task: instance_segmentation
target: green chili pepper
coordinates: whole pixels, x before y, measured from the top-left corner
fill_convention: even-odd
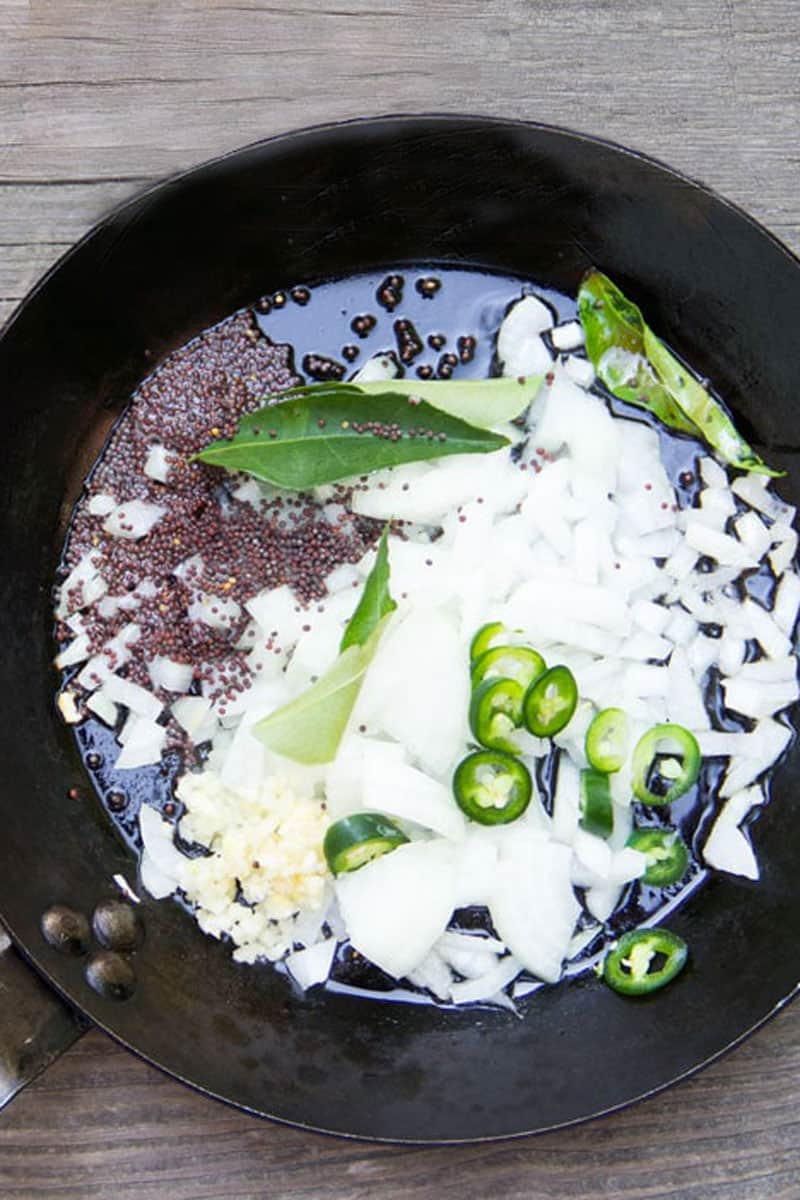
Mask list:
[[[585,741],[585,751],[587,759],[591,766],[598,771],[613,773],[621,769],[627,759],[629,734],[629,724],[627,716],[624,711],[618,708],[610,708],[599,711],[593,719],[587,731]]]
[[[693,734],[680,725],[670,723],[655,725],[640,738],[633,752],[632,769],[632,786],[634,794],[641,802],[653,805],[669,804],[689,790],[697,780],[701,763],[701,756],[699,746]]]
[[[768,467],[738,432],[724,408],[667,348],[645,323],[641,312],[608,277],[596,270],[590,270],[582,281],[578,295],[578,312],[585,333],[587,354],[602,382],[616,397],[650,411],[667,427],[703,439],[718,452],[725,461],[738,468],[774,476],[784,474]]]
[[[483,750],[472,753],[462,760],[454,773],[453,790],[458,805],[469,819],[483,825],[507,824],[521,816],[529,805],[532,793],[532,779],[527,769],[517,758],[503,752]]]
[[[689,865],[689,852],[685,842],[675,829],[638,829],[631,834],[626,844],[630,847],[646,856],[648,864],[642,879],[645,884],[655,887],[663,887],[680,881],[685,875]]]
[[[686,943],[678,936],[662,928],[644,928],[625,934],[607,954],[603,966],[603,979],[610,987],[624,995],[635,996],[644,995],[656,991],[674,979],[683,968],[687,960],[688,950]]]
[[[515,680],[509,678],[487,679],[473,692],[469,712],[470,728],[476,740],[484,747],[516,754],[521,750],[513,736],[514,731],[522,725],[522,704],[526,690]]]
[[[504,636],[507,632],[505,625],[501,622],[496,621],[486,623],[480,627],[473,637],[470,646],[470,660],[473,665],[491,647],[495,639]]]
[[[515,680],[525,689],[546,671],[545,661],[539,653],[530,647],[523,646],[501,645],[487,650],[473,663],[471,675],[472,688],[476,688],[486,679],[503,677]]]
[[[525,696],[523,709],[525,724],[531,733],[539,737],[552,737],[566,727],[575,712],[578,700],[578,691],[575,678],[567,666],[559,665],[549,669],[531,684]]]
[[[597,770],[585,769],[580,772],[580,825],[586,831],[599,837],[608,838],[613,830],[613,807],[609,784],[608,775]]]
[[[323,843],[323,851],[328,865],[334,876],[356,870],[372,860],[410,841],[400,828],[391,820],[378,813],[370,812],[360,812],[338,820],[328,828]]]

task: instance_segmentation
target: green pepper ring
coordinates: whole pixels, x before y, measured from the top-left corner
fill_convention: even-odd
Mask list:
[[[681,937],[661,928],[641,928],[624,935],[606,954],[603,965],[603,978],[607,985],[619,993],[628,996],[640,996],[649,994],[665,986],[677,976],[686,964],[688,953],[688,947]],[[624,964],[629,962],[640,946],[652,952],[645,966],[645,971],[641,974],[641,966],[625,969]],[[649,963],[654,955],[663,955],[665,962],[654,971],[649,971]]]

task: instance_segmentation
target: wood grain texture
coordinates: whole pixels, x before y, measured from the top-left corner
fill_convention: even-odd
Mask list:
[[[317,122],[385,112],[464,111],[540,119],[611,138],[654,155],[713,186],[800,251],[800,80],[800,6],[796,0],[641,0],[437,0],[105,0],[0,0],[0,320],[7,316],[44,271],[102,215],[148,182],[258,138]],[[259,1121],[194,1094],[93,1032],[26,1091],[0,1118],[0,1194],[4,1199],[175,1200],[323,1197],[394,1200],[574,1197],[578,1200],[798,1200],[800,1183],[800,1005],[795,1005],[719,1063],[663,1095],[580,1128],[520,1141],[441,1150],[378,1146],[316,1136]]]

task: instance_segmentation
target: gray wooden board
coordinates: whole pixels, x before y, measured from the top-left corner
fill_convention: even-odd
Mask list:
[[[665,160],[736,201],[796,250],[800,249],[800,153],[798,149],[800,6],[796,0],[641,0],[438,0],[105,0],[0,0],[0,319],[4,319],[45,270],[105,212],[153,180],[263,136],[333,119],[388,112],[461,111],[538,119],[611,138]],[[800,1197],[800,1006],[794,1005],[732,1054],[690,1081],[627,1111],[572,1130],[518,1142],[439,1150],[371,1146],[310,1135],[258,1121],[200,1097],[140,1062],[98,1033],[90,1033],[15,1100],[0,1118],[0,1195],[28,1200],[44,1197],[192,1200],[202,1197],[490,1197],[582,1197],[784,1200]],[[775,337],[792,336],[793,313]]]

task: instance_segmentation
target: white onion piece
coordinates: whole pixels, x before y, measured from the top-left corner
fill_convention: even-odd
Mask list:
[[[94,551],[87,551],[71,571],[60,586],[58,603],[56,609],[56,618],[63,619],[101,598],[103,591],[97,596],[98,580],[104,584],[97,567],[100,556]],[[108,590],[106,584],[104,590]]]
[[[773,540],[770,532],[755,512],[750,511],[739,517],[734,523],[734,528],[737,536],[750,553],[756,558],[761,559],[769,549]]]
[[[699,461],[699,470],[700,476],[706,486],[718,488],[727,488],[729,485],[727,474],[725,470],[716,460],[709,456],[704,456]]]
[[[387,353],[380,353],[370,357],[352,377],[352,382],[355,383],[393,379],[399,375],[399,367],[394,356]]]
[[[505,944],[498,939],[480,932],[472,933],[466,933],[448,930],[441,937],[436,945],[437,950],[446,958],[451,951],[464,951],[472,953],[492,954],[498,956],[504,955],[507,951]]]
[[[397,764],[390,771],[365,764],[362,801],[367,809],[384,812],[399,819],[413,822],[455,841],[464,839],[466,820],[453,799],[452,790],[410,765]]]
[[[332,595],[349,589],[353,594],[360,581],[360,575],[356,567],[350,563],[344,563],[336,567],[325,576],[324,583],[328,593]]]
[[[740,679],[763,682],[779,682],[795,680],[797,678],[798,660],[792,655],[785,658],[771,659],[765,658],[743,664],[737,674]]]
[[[351,734],[344,737],[334,761],[326,768],[325,785],[326,805],[330,817],[333,821],[363,808],[365,796],[364,784],[368,769],[386,777],[407,760],[407,750],[400,744]]]
[[[758,559],[731,536],[713,529],[695,518],[687,523],[685,535],[687,545],[698,553],[715,559],[720,565],[736,566],[742,569],[758,566]]]
[[[54,659],[54,664],[57,669],[63,669],[69,666],[74,665],[85,660],[89,654],[90,640],[86,633],[82,633],[72,640]]]
[[[585,339],[583,328],[580,321],[574,320],[556,326],[551,329],[550,335],[553,346],[560,351],[568,351],[576,349],[584,345]]]
[[[580,387],[586,389],[590,388],[595,379],[595,373],[593,365],[588,359],[575,355],[569,355],[562,360],[563,368],[567,376]]]
[[[798,539],[797,531],[791,529],[787,538],[779,543],[769,556],[770,567],[778,577],[788,570],[797,551]]]
[[[160,871],[147,851],[143,851],[139,865],[139,876],[142,887],[156,900],[163,899],[173,894],[176,889],[176,881],[167,875]]]
[[[188,620],[206,624],[210,628],[224,631],[229,630],[241,615],[241,608],[235,600],[210,593],[200,592],[195,594],[187,609]]]
[[[739,824],[754,805],[762,804],[764,798],[759,788],[752,788],[747,791],[737,793],[728,799],[716,819],[703,848],[703,857],[710,866],[754,880],[759,878],[758,864],[750,842],[745,833],[739,829]]]
[[[171,467],[174,461],[174,454],[170,453],[162,444],[153,444],[148,451],[143,468],[144,474],[158,482],[167,483]]]
[[[277,588],[263,590],[246,602],[245,606],[248,612],[260,627],[265,639],[275,638],[280,646],[286,649],[296,642],[302,630],[302,625],[307,623],[307,613],[287,584]],[[354,588],[354,608],[356,602]]]
[[[605,923],[619,903],[623,890],[622,886],[615,884],[609,883],[592,887],[587,890],[585,900],[587,911],[601,923]]]
[[[117,502],[113,495],[105,493],[97,493],[90,497],[87,506],[89,513],[94,516],[106,516],[116,507]]]
[[[721,673],[728,676],[735,676],[740,674],[747,652],[747,645],[744,639],[725,634],[719,641],[717,661]]]
[[[414,842],[401,846],[351,873],[338,877],[335,885],[341,912],[353,947],[378,966],[396,978],[401,978],[419,966],[447,926],[454,908],[456,877],[455,861],[452,847],[442,838],[427,842]]]
[[[536,297],[528,295],[513,304],[502,321],[498,332],[496,351],[505,376],[524,376],[541,374],[549,369],[552,358],[539,335],[553,326],[553,316],[549,307]]]
[[[378,730],[406,746],[411,757],[421,769],[435,777],[443,776],[461,753],[466,734],[466,717],[469,695],[469,678],[464,666],[464,647],[450,620],[438,609],[414,609],[405,619],[387,631],[370,666],[353,717],[353,724],[365,724],[371,731]]]
[[[757,722],[755,727],[748,736],[745,755],[738,754],[732,758],[726,776],[720,789],[720,794],[724,799],[747,787],[765,771],[771,767],[784,751],[791,737],[791,731],[785,726],[776,721],[767,718]]]
[[[555,982],[560,978],[562,965],[580,910],[570,883],[571,849],[540,836],[519,839],[509,857],[499,863],[495,884],[489,905],[492,921],[500,937],[512,952],[531,973],[548,982]]]
[[[750,635],[758,641],[765,654],[771,658],[782,658],[791,653],[792,648],[790,640],[766,611],[755,601],[751,597],[747,597],[741,605],[741,618]]]
[[[193,678],[193,667],[189,664],[179,663],[164,656],[155,656],[148,664],[147,668],[154,687],[177,693],[184,693],[190,689]]]
[[[133,726],[115,763],[115,770],[131,769],[158,762],[165,745],[167,736],[166,728],[145,717],[135,717]]]
[[[747,717],[755,718],[771,716],[794,702],[800,693],[800,686],[796,680],[789,680],[772,683],[767,683],[739,678],[722,680],[726,708]]]
[[[103,530],[112,536],[128,540],[136,540],[146,536],[167,510],[163,507],[140,499],[133,499],[119,504],[109,513],[103,525]]]
[[[793,573],[787,573],[782,576],[776,590],[773,606],[772,617],[774,623],[781,632],[790,637],[797,622],[798,612],[800,608],[800,577]]]
[[[489,1000],[510,983],[519,973],[522,967],[521,962],[512,955],[508,955],[483,975],[463,982],[454,983],[451,987],[450,994],[454,1003],[461,1004]]]
[[[119,712],[117,705],[107,696],[103,686],[87,698],[85,707],[106,724],[113,728],[116,724]]]
[[[450,991],[453,981],[453,975],[448,965],[434,946],[418,967],[408,973],[408,980],[415,986],[429,991],[440,1000],[450,1000]]]
[[[180,879],[181,869],[186,860],[174,844],[175,827],[164,819],[156,809],[147,804],[142,804],[139,811],[139,826],[144,848],[155,866],[162,874],[173,881],[173,891]]]
[[[124,705],[132,712],[153,721],[160,715],[163,706],[159,700],[150,692],[129,680],[111,674],[104,680],[103,690],[107,697],[114,702]]]
[[[701,689],[693,673],[685,650],[680,646],[676,646],[670,658],[668,669],[669,688],[667,697],[670,720],[687,728],[700,730],[710,728],[710,722]]]
[[[303,990],[307,990],[326,981],[330,973],[336,948],[336,938],[331,938],[290,954],[284,959],[292,976]]]
[[[485,830],[469,829],[459,848],[457,863],[456,894],[455,907],[465,907],[488,904],[494,881],[498,862],[499,850],[497,843],[489,837]]]
[[[203,696],[185,696],[175,700],[171,706],[172,715],[196,745],[212,737],[217,727],[217,722],[213,715],[211,702]]]

